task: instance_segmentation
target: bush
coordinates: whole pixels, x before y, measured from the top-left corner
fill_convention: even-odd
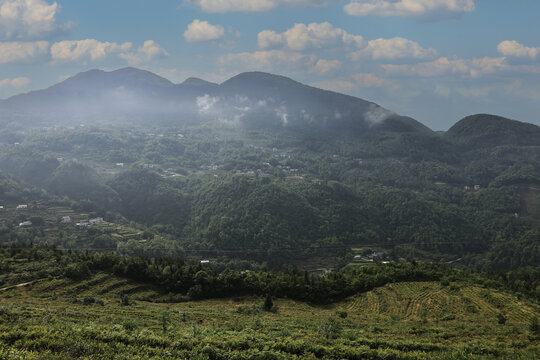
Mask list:
[[[83,300],[83,304],[86,305],[91,305],[95,303],[96,302],[95,298],[90,296],[86,296]]]
[[[347,311],[342,310],[338,310],[336,313],[339,317],[343,319],[347,318],[348,314]]]
[[[130,332],[136,329],[137,328],[137,324],[133,321],[131,320],[127,320],[122,323],[122,327],[127,331]]]
[[[125,294],[121,294],[121,298],[120,301],[121,305],[125,306],[129,306],[131,303],[129,296]]]
[[[531,332],[532,333],[536,335],[540,334],[540,325],[539,321],[537,317],[533,317],[535,318],[532,318],[529,328]]]
[[[90,270],[88,266],[85,262],[81,262],[81,263],[72,264],[68,265],[64,271],[64,275],[69,278],[73,280],[80,280],[88,278],[91,274]]]
[[[319,326],[319,331],[327,340],[332,339],[338,338],[341,334],[342,330],[342,326],[340,322],[335,318],[329,318]]]
[[[236,312],[240,314],[252,315],[257,314],[260,312],[259,307],[255,306],[242,305],[242,306],[237,307]]]
[[[273,302],[272,298],[270,294],[269,293],[266,297],[265,301],[263,305],[263,309],[266,311],[271,311],[273,307]]]

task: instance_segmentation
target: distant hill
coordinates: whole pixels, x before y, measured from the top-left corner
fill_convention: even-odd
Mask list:
[[[458,122],[445,133],[444,137],[448,140],[470,148],[483,148],[503,145],[540,146],[540,127],[532,124],[517,121],[494,115],[484,114],[479,114],[466,117]]]
[[[190,78],[180,84],[174,84],[168,80],[150,72],[133,68],[126,68],[110,72],[93,70],[78,74],[49,88],[15,96],[0,102],[0,128],[9,124],[21,124],[35,126],[75,126],[80,124],[149,125],[179,125],[206,122],[223,127],[232,128],[291,130],[308,134],[331,133],[358,135],[370,134],[374,132],[415,133],[432,134],[431,130],[415,120],[407,117],[400,116],[374,103],[357,98],[308,86],[282,76],[259,72],[242,73],[219,85],[195,78]]]

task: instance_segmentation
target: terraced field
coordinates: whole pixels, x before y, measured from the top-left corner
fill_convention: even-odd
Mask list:
[[[143,231],[119,224],[105,222],[93,225],[87,228],[79,228],[75,224],[79,222],[87,222],[92,217],[89,213],[76,212],[70,208],[62,206],[50,206],[46,204],[38,203],[29,204],[28,209],[20,210],[15,210],[15,205],[10,205],[0,213],[0,225],[4,223],[13,223],[15,227],[21,222],[36,217],[43,219],[43,224],[36,227],[43,231],[40,241],[44,244],[55,245],[61,247],[82,249],[91,246],[92,242],[88,230],[93,229],[105,234],[110,235],[116,243],[132,240],[141,241]],[[77,239],[75,243],[64,244],[58,240],[61,234],[66,238],[70,238]],[[69,216],[71,220],[68,224],[60,222],[64,216]],[[25,231],[22,227],[18,231]]]
[[[83,281],[50,278],[24,286],[10,288],[0,292],[0,359],[59,359],[72,358],[95,359],[344,359],[454,359],[480,358],[533,359],[540,357],[540,338],[529,330],[529,324],[540,311],[538,306],[505,293],[470,285],[455,283],[442,287],[438,282],[394,283],[329,306],[316,306],[284,299],[275,300],[277,312],[266,312],[261,309],[263,299],[251,297],[192,302],[166,303],[171,295],[161,293],[150,286],[119,278],[109,274],[98,273]],[[498,314],[503,314],[507,322],[500,324]]]

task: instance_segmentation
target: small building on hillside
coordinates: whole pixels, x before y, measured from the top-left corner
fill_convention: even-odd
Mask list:
[[[4,206],[0,206],[0,211],[3,210],[4,210]]]
[[[474,185],[474,190],[476,191],[480,190],[481,186],[479,185]]]
[[[28,207],[28,205],[24,204],[19,204],[21,205],[17,205],[16,210],[20,210],[27,209]]]
[[[90,219],[89,222],[91,225],[97,224],[105,222],[104,221],[102,217],[98,217],[96,218]]]
[[[87,222],[79,222],[75,224],[77,228],[78,227],[81,228],[88,227],[89,225],[89,223]]]
[[[61,222],[61,223],[65,224],[66,223],[71,223],[72,220],[71,220],[70,216],[63,216]]]
[[[19,227],[25,227],[32,226],[32,222],[30,221],[25,221],[20,223],[19,222]]]

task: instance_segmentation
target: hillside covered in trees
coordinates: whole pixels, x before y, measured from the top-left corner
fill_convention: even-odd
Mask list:
[[[352,259],[388,261],[410,261],[414,259],[461,264],[482,269],[512,269],[524,266],[537,266],[540,261],[540,138],[537,126],[486,114],[470,116],[460,121],[444,134],[436,133],[412,119],[394,114],[367,101],[306,86],[287,78],[261,73],[244,73],[220,85],[193,80],[177,86],[143,70],[125,69],[113,72],[91,72],[80,74],[51,88],[6,100],[1,107],[5,110],[25,104],[29,110],[46,100],[51,103],[60,100],[91,103],[119,85],[150,101],[160,99],[179,106],[166,116],[141,112],[132,118],[118,103],[114,109],[103,105],[83,118],[70,116],[43,117],[43,122],[26,122],[5,116],[0,129],[1,205],[6,209],[0,215],[5,242],[33,242],[75,249],[116,250],[126,254],[177,254],[202,258],[243,259],[278,267],[292,262],[300,265],[313,260],[322,267],[351,263]],[[92,218],[103,218],[103,223],[77,227]],[[28,212],[14,210],[17,205],[31,203]],[[62,215],[71,214],[77,221],[62,223]],[[18,226],[33,217],[32,226]],[[372,253],[383,253],[375,259],[366,257]],[[199,106],[190,113],[190,106]]]

